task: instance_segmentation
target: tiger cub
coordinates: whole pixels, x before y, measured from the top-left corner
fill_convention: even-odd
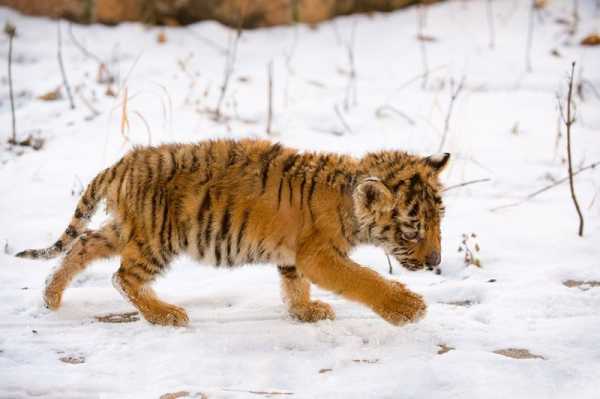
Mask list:
[[[176,256],[183,253],[213,265],[230,267],[252,263],[278,264],[284,301],[293,317],[308,322],[335,318],[331,305],[310,298],[310,283],[367,306],[391,324],[400,325],[418,320],[425,315],[426,305],[421,296],[408,290],[403,284],[385,279],[371,269],[357,264],[347,256],[357,244],[370,243],[382,247],[408,269],[435,268],[440,264],[440,220],[444,213],[438,176],[448,161],[448,153],[423,158],[398,151],[372,152],[360,159],[332,153],[303,153],[267,141],[247,139],[242,140],[214,140],[191,144],[173,144],[133,149],[114,165],[99,173],[87,187],[77,206],[70,223],[60,238],[49,248],[19,252],[17,257],[50,259],[66,252],[60,267],[49,277],[44,295],[45,304],[51,309],[58,309],[64,291],[75,276],[95,260],[119,255],[122,263],[113,278],[114,285],[151,323],[180,326],[188,324],[188,317],[184,309],[160,300],[150,286]],[[98,230],[84,229],[101,199],[105,199],[111,219]]]

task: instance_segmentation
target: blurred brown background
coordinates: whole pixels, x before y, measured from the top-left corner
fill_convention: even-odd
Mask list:
[[[436,0],[256,0],[0,0],[0,5],[9,6],[27,14],[66,18],[82,23],[100,23],[113,24],[124,21],[136,21],[153,24],[178,25],[204,20],[215,20],[233,27],[251,28],[289,24],[294,22],[315,23],[341,15],[363,12],[389,11],[417,3],[430,3]]]

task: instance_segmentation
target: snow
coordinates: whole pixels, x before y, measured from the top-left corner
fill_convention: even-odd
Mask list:
[[[145,398],[183,391],[212,398],[265,397],[332,398],[593,398],[600,383],[600,287],[565,287],[564,280],[600,281],[600,206],[598,169],[582,172],[575,183],[586,221],[584,238],[578,237],[576,216],[566,183],[520,205],[492,212],[492,208],[513,202],[566,175],[564,137],[555,151],[558,115],[556,93],[565,93],[571,60],[577,61],[576,76],[600,89],[600,48],[579,46],[580,38],[600,29],[600,12],[594,1],[580,1],[580,23],[573,37],[556,18],[570,18],[572,2],[554,0],[536,16],[531,56],[533,72],[525,72],[528,1],[493,1],[496,45],[490,50],[485,1],[449,1],[428,7],[424,33],[437,40],[425,43],[430,73],[426,91],[416,77],[423,72],[415,8],[384,14],[349,16],[318,25],[261,29],[243,33],[222,112],[233,119],[218,124],[204,111],[215,107],[222,82],[227,43],[234,33],[217,23],[205,22],[182,28],[150,28],[137,24],[72,26],[77,39],[108,64],[128,94],[129,133],[120,134],[123,91],[117,99],[103,95],[107,86],[96,83],[97,62],[84,56],[73,43],[63,22],[63,51],[69,82],[101,113],[93,119],[78,93],[74,111],[64,99],[45,103],[35,98],[62,84],[56,56],[56,21],[27,17],[0,7],[1,21],[9,19],[17,26],[13,68],[20,139],[34,132],[47,140],[40,152],[24,148],[18,157],[4,146],[0,152],[0,265],[0,398]],[[156,327],[142,320],[114,325],[97,322],[94,316],[133,311],[109,282],[118,260],[95,263],[66,291],[62,308],[54,313],[42,307],[41,295],[46,277],[59,261],[39,262],[12,257],[17,250],[47,246],[61,233],[74,209],[80,189],[102,168],[114,162],[134,145],[164,142],[190,142],[215,137],[265,137],[267,113],[267,64],[274,64],[274,139],[296,148],[345,152],[356,155],[382,148],[399,148],[425,155],[438,151],[450,98],[451,78],[457,83],[465,76],[465,86],[454,103],[445,149],[454,155],[443,180],[449,185],[486,177],[492,181],[447,191],[443,233],[442,275],[407,271],[395,264],[393,277],[425,296],[429,306],[425,320],[400,328],[390,326],[366,308],[315,288],[313,296],[333,304],[338,319],[308,325],[290,319],[280,298],[278,274],[272,265],[239,268],[229,272],[202,266],[182,257],[155,286],[161,298],[186,308],[192,324],[185,328]],[[577,120],[572,129],[575,168],[599,160],[600,99],[585,85],[583,101],[577,96]],[[343,107],[348,81],[347,47],[354,29],[357,102],[347,113]],[[387,275],[387,261],[381,249],[363,246],[352,253],[355,260]],[[482,267],[465,266],[459,247],[463,233],[476,233]],[[1,138],[4,144],[10,135],[10,108],[4,67],[0,95]],[[510,348],[524,349],[544,359],[513,359],[493,352]],[[387,104],[411,117],[413,125],[393,112],[377,118],[376,109]],[[70,364],[58,360],[64,356],[83,357],[83,364]],[[346,132],[333,107],[338,107],[352,132]],[[3,35],[1,56],[5,64],[7,43]],[[165,31],[167,42],[157,43],[158,31]],[[441,355],[439,344],[455,349]],[[562,57],[549,54],[555,48]]]

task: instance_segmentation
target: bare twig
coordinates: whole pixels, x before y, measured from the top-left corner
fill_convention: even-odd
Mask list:
[[[572,20],[572,24],[570,28],[570,34],[573,35],[577,32],[577,29],[580,18],[579,15],[579,7],[578,0],[573,0]]]
[[[222,103],[225,97],[229,84],[230,79],[234,71],[234,68],[237,56],[237,50],[239,41],[242,34],[243,16],[242,10],[240,8],[240,14],[238,24],[238,26],[234,35],[229,37],[224,70],[223,82],[220,88],[220,94],[214,113],[215,118],[217,121],[221,119],[222,115],[221,110]]]
[[[9,39],[8,62],[8,73],[9,93],[11,108],[12,134],[10,142],[17,144],[16,131],[16,119],[14,101],[13,87],[12,76],[12,56],[13,40],[16,35],[16,29],[14,25],[7,21],[5,24],[4,31]]]
[[[133,113],[140,118],[143,123],[145,126],[148,137],[148,145],[151,146],[152,144],[152,136],[150,126],[146,119],[143,116],[139,111],[135,110],[134,109]]]
[[[65,87],[70,104],[70,109],[75,109],[75,105],[65,70],[62,57],[62,41],[61,30],[60,19],[57,23],[57,40],[58,44],[57,55],[60,68],[63,80],[63,83]]]
[[[567,102],[566,119],[564,122],[566,127],[567,145],[568,168],[569,178],[569,183],[571,196],[579,218],[579,224],[578,235],[583,237],[584,219],[577,200],[574,188],[572,164],[571,137],[571,127],[575,120],[571,113],[572,103],[573,79],[575,64],[573,60],[572,65],[571,74],[569,80],[568,87]]]
[[[384,105],[379,107],[378,107],[375,112],[376,116],[379,117],[385,117],[386,113],[386,111],[391,111],[406,120],[410,125],[414,125],[415,123],[416,122],[405,113],[390,105]]]
[[[484,179],[479,179],[468,181],[458,184],[446,187],[441,191],[445,192],[454,189],[474,184],[491,181],[491,179],[489,178],[482,178]]]
[[[72,23],[69,23],[68,28],[68,33],[71,40],[75,47],[79,49],[83,55],[87,58],[90,58],[99,64],[105,64],[98,56],[91,52],[84,46],[79,42],[74,33],[72,29]]]
[[[532,72],[531,56],[531,52],[533,37],[534,26],[536,6],[535,5],[535,0],[532,0],[530,9],[529,18],[528,29],[526,43],[526,72]]]
[[[91,113],[90,117],[87,119],[92,119],[99,115],[100,115],[100,113],[91,103],[84,95],[83,91],[83,87],[81,86],[77,87],[76,85],[75,91],[79,96],[79,97],[82,102],[88,109]]]
[[[454,80],[451,81],[451,94],[450,101],[447,112],[444,124],[444,129],[442,134],[442,138],[438,150],[439,153],[444,147],[449,129],[451,116],[452,114],[454,104],[458,96],[463,89],[466,77],[463,75],[458,85],[454,91]]]
[[[425,89],[427,85],[429,72],[427,53],[426,49],[425,40],[423,40],[423,29],[425,24],[426,16],[426,5],[418,4],[416,8],[417,12],[417,39],[420,45],[422,63],[423,67],[422,82],[422,89]]]
[[[273,63],[274,62],[270,61],[267,67],[268,79],[268,107],[267,124],[266,133],[271,136],[271,128],[273,111],[272,106],[273,81]]]
[[[346,49],[348,58],[348,81],[346,90],[346,94],[344,104],[344,108],[347,112],[351,105],[356,107],[357,101],[356,76],[355,60],[354,51],[355,40],[356,26],[356,20],[352,26],[350,38],[345,44]]]
[[[529,194],[521,200],[516,202],[500,206],[490,209],[490,211],[495,211],[508,208],[517,206],[522,204],[547,191],[564,183],[568,181],[573,177],[584,171],[595,168],[600,165],[600,162],[595,162],[593,163],[581,168],[576,171],[572,173],[572,176],[568,176],[558,180],[549,185]]]
[[[494,17],[493,13],[492,0],[487,0],[486,4],[488,25],[490,33],[489,44],[490,49],[494,49],[495,45],[495,36]]]
[[[352,130],[344,118],[337,104],[334,107],[335,112],[342,124],[344,128],[348,134],[352,134]]]

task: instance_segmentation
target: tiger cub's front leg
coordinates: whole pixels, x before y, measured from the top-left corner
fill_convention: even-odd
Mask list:
[[[283,301],[288,307],[288,311],[293,317],[305,322],[314,322],[325,319],[335,320],[335,314],[330,305],[318,300],[310,301],[310,282],[299,273],[295,266],[287,266],[279,265],[278,269],[281,279]]]

